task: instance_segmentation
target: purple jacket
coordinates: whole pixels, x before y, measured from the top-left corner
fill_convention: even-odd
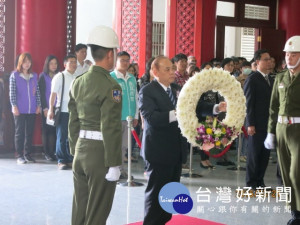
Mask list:
[[[52,78],[47,74],[43,72],[42,72],[39,77],[39,82],[38,80],[40,95],[41,105],[43,110],[47,108],[49,108],[49,100],[51,92],[51,88]]]
[[[27,81],[26,79],[22,77],[20,73],[16,71],[15,71],[11,74],[10,79],[10,101],[12,106],[17,106],[20,113],[23,114],[34,114],[36,111],[37,106],[40,106],[40,95],[39,91],[37,75],[36,73],[32,73],[30,78]]]

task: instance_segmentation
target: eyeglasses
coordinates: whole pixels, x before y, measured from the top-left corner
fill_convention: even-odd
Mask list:
[[[130,61],[130,59],[125,60],[127,59],[120,59],[120,62],[123,63],[129,63]]]
[[[259,59],[262,61],[270,61],[272,59],[270,58],[267,58],[263,59]]]

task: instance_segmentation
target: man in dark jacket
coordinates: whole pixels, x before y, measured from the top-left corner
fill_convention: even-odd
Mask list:
[[[257,71],[249,75],[244,84],[244,91],[246,99],[247,112],[246,121],[246,126],[249,134],[248,147],[246,170],[246,185],[254,190],[258,187],[265,187],[264,178],[265,173],[268,163],[270,154],[270,150],[266,149],[264,145],[264,141],[267,135],[267,127],[269,112],[269,108],[272,89],[273,81],[268,74],[271,65],[270,56],[267,50],[257,50],[254,55],[254,59],[257,64]]]

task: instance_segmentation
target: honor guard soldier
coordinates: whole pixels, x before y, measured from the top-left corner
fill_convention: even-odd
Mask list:
[[[69,112],[70,112],[69,125],[69,141],[71,154],[74,155],[73,167],[74,189],[72,216],[72,225],[105,225],[112,206],[116,186],[116,182],[120,176],[122,134],[121,117],[122,104],[121,99],[121,87],[110,75],[109,71],[114,68],[116,59],[116,50],[119,46],[118,38],[115,32],[111,28],[104,26],[97,26],[90,32],[87,43],[91,50],[95,65],[91,66],[87,72],[80,76],[74,81],[70,91]]]
[[[276,75],[276,77],[272,93],[270,108],[270,113],[268,127],[268,134],[265,143],[266,148],[271,149],[275,149],[275,138],[277,142],[277,150],[284,187],[291,187],[290,196],[291,202],[290,202],[292,218],[287,224],[290,225],[300,225],[300,173],[299,169],[300,159],[300,141],[299,137],[300,131],[300,53],[300,36],[294,36],[287,40],[284,50],[288,70],[286,70]]]

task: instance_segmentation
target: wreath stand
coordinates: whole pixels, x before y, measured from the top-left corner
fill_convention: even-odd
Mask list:
[[[189,166],[189,172],[181,175],[183,177],[196,178],[203,177],[202,175],[193,173],[192,171],[192,167],[193,153],[193,146],[190,142],[190,151]]]
[[[237,164],[235,165],[238,165],[230,168],[227,168],[227,170],[240,171],[246,171],[246,169],[245,168],[240,166],[240,155],[242,147],[242,137],[240,132],[239,137],[238,145],[237,152],[238,150],[237,159]]]
[[[132,144],[132,136],[131,138],[132,122],[133,118],[130,116],[129,116],[126,118],[128,123],[128,177],[127,182],[121,183],[122,182],[118,183],[120,186],[135,187],[139,186],[143,186],[143,184],[135,181],[132,179],[131,172],[131,162]]]

